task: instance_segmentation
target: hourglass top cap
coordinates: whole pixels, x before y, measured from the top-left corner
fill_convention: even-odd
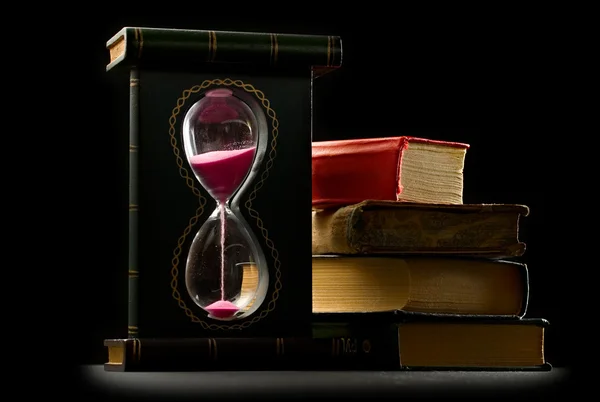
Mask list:
[[[221,98],[228,97],[232,96],[233,93],[231,89],[225,88],[219,88],[217,89],[209,90],[206,94],[207,97],[214,98]]]
[[[237,98],[232,97],[232,90],[225,88],[218,88],[206,92],[205,97],[205,103],[201,108],[199,119],[200,123],[221,123],[223,122],[237,119],[240,114],[224,100],[231,99],[233,100]]]

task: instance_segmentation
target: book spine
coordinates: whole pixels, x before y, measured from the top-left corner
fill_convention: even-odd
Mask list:
[[[454,211],[439,211],[416,208],[412,206],[404,208],[363,209],[363,203],[336,208],[312,211],[312,255],[327,254],[428,254],[462,256],[476,256],[484,258],[507,258],[518,257],[524,254],[526,247],[525,243],[519,241],[517,228],[519,214],[515,212],[498,213],[492,210],[484,211],[466,210],[461,213]]]
[[[404,149],[407,144],[406,137],[379,138],[375,141],[353,141],[343,142],[335,141],[315,142],[312,146],[312,208],[328,208],[356,204],[369,199],[395,201],[402,190],[400,179],[401,160]]]
[[[130,73],[130,100],[129,123],[129,212],[128,239],[129,239],[128,250],[128,337],[133,338],[137,337],[139,333],[138,326],[138,313],[137,308],[139,272],[138,259],[138,216],[139,212],[138,199],[138,174],[139,118],[139,88],[140,84],[139,71],[133,68]]]
[[[344,255],[357,254],[360,250],[353,248],[348,239],[348,231],[352,231],[351,218],[359,215],[354,207],[343,207],[339,209],[334,208],[320,211],[312,211],[312,255],[331,254],[337,254]]]
[[[307,368],[311,369],[377,369],[382,370],[399,368],[397,336],[395,342],[388,333],[386,338],[372,338],[364,336],[331,337],[323,338],[198,338],[189,340],[131,339],[116,341],[124,342],[125,354],[122,364],[107,363],[104,368],[111,371],[198,370],[266,370]]]
[[[231,32],[165,29],[129,27],[124,29],[107,43],[113,61],[122,56],[116,63],[152,67],[167,63],[172,65],[195,66],[207,63],[243,63],[276,67],[310,67],[314,66],[334,68],[341,66],[342,60],[341,38],[337,36]]]
[[[518,318],[522,318],[526,315],[528,308],[530,291],[529,288],[529,272],[528,267],[525,263],[521,265],[521,271],[523,287],[522,292],[522,299],[521,308],[518,314],[517,313]]]

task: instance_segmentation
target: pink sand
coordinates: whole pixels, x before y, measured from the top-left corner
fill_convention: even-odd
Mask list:
[[[245,177],[252,163],[255,151],[255,147],[251,147],[237,150],[223,151],[214,151],[192,156],[190,159],[190,164],[192,168],[201,179],[207,191],[218,201],[222,203],[227,200],[240,185]]]
[[[204,308],[209,314],[217,318],[229,318],[239,311],[239,308],[232,303],[228,301],[223,300],[219,300]]]
[[[220,276],[220,280],[221,300],[225,300],[225,249],[226,229],[225,210],[225,206],[222,202],[220,205],[219,203],[220,215],[220,227],[221,231],[220,236],[220,259],[221,267]]]

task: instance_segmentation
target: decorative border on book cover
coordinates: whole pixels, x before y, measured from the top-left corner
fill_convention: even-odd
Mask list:
[[[282,287],[279,254],[272,241],[268,236],[268,232],[258,212],[253,207],[253,202],[259,189],[263,186],[268,177],[277,153],[276,151],[279,123],[275,112],[270,106],[270,101],[265,97],[264,93],[253,86],[242,81],[226,78],[222,79],[206,80],[201,83],[183,91],[182,96],[178,99],[169,119],[169,134],[171,143],[180,175],[185,180],[187,185],[199,199],[199,205],[195,215],[190,219],[173,252],[171,275],[172,275],[171,285],[173,298],[177,301],[178,305],[193,322],[198,323],[205,329],[212,330],[238,330],[246,328],[262,319],[275,309],[279,293]],[[274,261],[275,277],[274,291],[266,309],[264,307],[261,312],[253,318],[242,323],[229,325],[209,324],[197,317],[191,309],[187,306],[178,289],[178,281],[180,257],[183,244],[204,211],[206,200],[195,186],[195,181],[184,166],[183,161],[176,137],[176,128],[177,118],[188,97],[212,86],[222,86],[236,86],[255,96],[260,102],[265,110],[267,116],[271,118],[271,141],[266,167],[244,205],[251,217],[255,219],[256,226],[259,228]]]

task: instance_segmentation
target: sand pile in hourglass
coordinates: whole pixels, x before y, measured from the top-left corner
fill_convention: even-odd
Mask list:
[[[186,285],[191,298],[214,319],[230,319],[250,309],[257,299],[262,297],[260,283],[269,271],[265,269],[261,270],[258,265],[261,254],[260,248],[252,238],[250,229],[242,216],[238,216],[228,207],[232,198],[242,185],[253,165],[257,148],[257,124],[251,109],[228,89],[222,88],[208,91],[203,98],[191,107],[184,120],[183,133],[185,151],[191,167],[200,183],[217,203],[216,209],[202,226],[192,242],[186,265]],[[248,272],[249,263],[254,266],[253,290],[248,288],[248,278],[244,279],[244,271]]]

